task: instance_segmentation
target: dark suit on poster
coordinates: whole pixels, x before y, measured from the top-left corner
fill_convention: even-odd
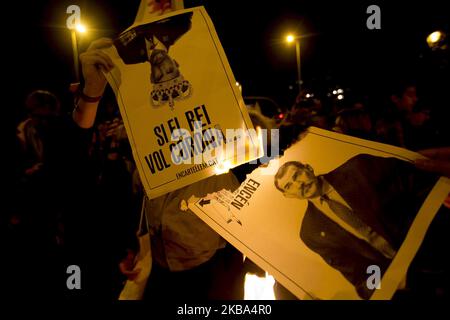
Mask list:
[[[322,176],[341,196],[353,210],[354,214],[390,243],[395,250],[399,249],[416,215],[425,199],[437,180],[436,176],[418,170],[410,163],[394,158],[385,158],[362,154],[352,158],[339,167]],[[329,218],[314,206],[312,202],[308,202],[308,206],[304,216],[300,232],[300,238],[310,249],[317,253],[331,266],[340,271],[345,278],[354,285],[359,295],[364,299],[368,299],[373,292],[367,288],[366,283],[368,276],[366,272],[369,265],[378,265],[383,275],[391,261],[376,250],[366,242],[354,236]]]

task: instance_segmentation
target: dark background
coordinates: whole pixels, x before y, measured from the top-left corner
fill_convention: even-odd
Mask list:
[[[284,40],[287,32],[297,32],[302,35],[302,78],[304,87],[324,93],[338,85],[377,98],[391,82],[407,76],[419,81],[419,96],[426,97],[423,101],[434,106],[449,103],[445,91],[448,86],[448,59],[438,52],[432,52],[427,45],[425,36],[438,29],[448,33],[450,17],[444,1],[327,1],[279,0],[275,1],[237,0],[185,0],[185,7],[204,5],[211,16],[236,78],[243,85],[243,95],[259,95],[272,97],[284,107],[291,107],[295,94],[296,69],[295,46],[288,46]],[[20,1],[8,2],[3,12],[4,54],[6,51],[5,68],[10,72],[6,82],[7,102],[15,123],[23,116],[23,102],[27,93],[34,89],[47,89],[56,93],[66,105],[70,105],[69,85],[73,80],[73,60],[70,34],[66,27],[66,8],[73,3],[81,7],[81,17],[88,27],[88,34],[82,36],[79,43],[81,53],[91,41],[101,36],[114,37],[130,25],[134,20],[140,0],[53,1]],[[381,30],[368,30],[366,26],[367,15],[366,10],[371,3],[381,7]]]
[[[419,103],[433,111],[440,127],[450,128],[448,124],[450,109],[448,51],[431,51],[426,42],[426,35],[438,29],[448,34],[449,30],[450,14],[444,1],[360,1],[284,0],[268,1],[246,0],[185,0],[186,7],[204,5],[211,16],[236,78],[243,85],[243,95],[259,95],[272,97],[287,109],[294,102],[296,73],[295,48],[285,44],[285,36],[287,32],[302,34],[302,77],[305,87],[324,96],[338,86],[349,92],[370,96],[370,108],[380,108],[387,88],[405,78],[412,78],[418,82]],[[3,145],[2,154],[7,160],[2,181],[7,189],[12,189],[6,195],[8,210],[9,203],[15,204],[12,196],[15,180],[14,169],[17,165],[13,150],[16,145],[15,127],[24,116],[24,101],[29,92],[36,89],[50,90],[59,96],[66,111],[72,109],[72,97],[68,90],[69,84],[74,81],[72,51],[70,33],[66,27],[66,8],[72,4],[80,5],[82,18],[88,27],[88,34],[80,38],[80,52],[84,51],[91,41],[100,37],[114,37],[134,22],[140,0],[92,1],[63,0],[31,1],[10,0],[1,2],[2,42],[2,107],[6,132],[6,149]],[[370,30],[366,29],[367,7],[376,3],[381,9],[381,30]],[[75,206],[85,186],[68,192]],[[89,210],[79,210],[87,220],[91,218]],[[82,166],[67,165],[68,174]],[[93,229],[101,223],[91,222],[86,226]],[[34,260],[30,260],[30,272],[34,271]],[[8,272],[5,277],[16,281]],[[40,277],[39,272],[30,274]],[[99,219],[103,216],[91,215]],[[30,200],[19,199],[25,203]]]

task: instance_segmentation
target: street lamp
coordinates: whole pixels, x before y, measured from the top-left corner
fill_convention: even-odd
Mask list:
[[[297,74],[298,80],[297,78],[298,86],[299,95],[301,92],[301,73],[300,54],[300,37],[290,34],[286,36],[286,39],[287,43],[291,43],[295,41],[296,49],[296,54],[297,70]]]
[[[76,26],[76,30],[80,33],[85,33],[86,31],[86,27],[84,25],[80,24],[79,24],[77,25]]]
[[[437,31],[433,32],[429,35],[428,36],[426,40],[430,48],[434,49],[442,46],[445,36],[446,35],[442,32],[440,31]]]
[[[77,32],[80,33],[84,33],[86,32],[86,28],[83,24],[78,24],[71,28],[70,29],[71,33],[72,47],[74,60],[74,64],[75,80],[78,84],[80,81],[79,70],[78,51],[77,36]]]

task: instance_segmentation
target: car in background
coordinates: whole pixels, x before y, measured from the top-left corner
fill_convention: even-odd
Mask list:
[[[268,118],[274,120],[277,124],[281,122],[284,118],[286,116],[286,112],[272,99],[267,97],[261,96],[247,96],[243,98],[248,110],[252,110],[259,113]]]

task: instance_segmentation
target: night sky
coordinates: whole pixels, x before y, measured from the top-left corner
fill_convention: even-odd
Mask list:
[[[394,79],[408,75],[424,83],[422,93],[430,95],[436,84],[443,86],[442,73],[448,73],[448,67],[442,71],[441,62],[427,46],[425,39],[428,34],[437,29],[449,32],[450,13],[444,8],[445,1],[350,1],[309,1],[203,0],[185,1],[185,7],[204,5],[211,16],[236,78],[243,86],[243,95],[258,95],[271,97],[287,108],[292,104],[295,93],[289,86],[295,87],[296,73],[295,47],[286,45],[284,38],[287,32],[297,32],[302,35],[302,77],[305,87],[317,91],[326,91],[337,85],[367,94],[375,94]],[[140,0],[102,1],[64,1],[17,1],[9,3],[3,14],[8,19],[15,17],[9,24],[15,25],[12,32],[7,31],[8,49],[8,68],[12,79],[8,103],[14,106],[15,116],[19,118],[25,95],[33,89],[43,88],[53,91],[65,102],[71,101],[67,89],[73,78],[73,58],[69,32],[66,28],[66,8],[72,4],[80,5],[82,18],[88,26],[90,32],[80,40],[80,53],[93,39],[104,36],[114,37],[133,22]],[[366,9],[372,3],[381,7],[381,30],[368,30],[366,26]]]

